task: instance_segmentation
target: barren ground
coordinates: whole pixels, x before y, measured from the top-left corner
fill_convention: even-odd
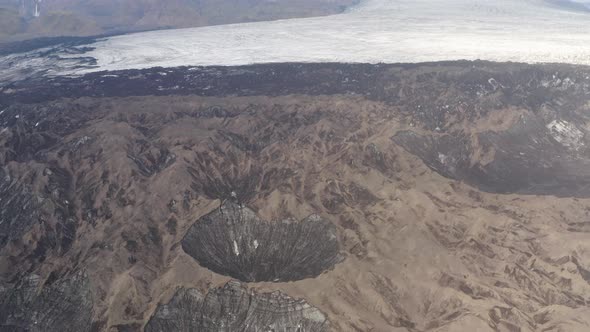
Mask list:
[[[375,85],[335,85],[331,75],[355,76],[349,67],[327,67],[318,76],[281,77],[281,66],[273,70],[298,93],[260,93],[274,85],[254,82],[245,90],[231,84],[245,72],[221,76],[210,89],[142,90],[142,96],[82,96],[77,92],[103,93],[99,84],[92,92],[79,83],[68,95],[23,103],[27,85],[13,86],[2,112],[0,212],[0,274],[4,292],[13,290],[27,276],[38,275],[43,289],[84,272],[92,295],[82,301],[92,305],[92,331],[134,331],[143,328],[160,304],[168,303],[179,287],[194,288],[205,294],[233,279],[211,271],[185,252],[183,241],[190,228],[211,213],[222,213],[221,202],[233,201],[251,210],[245,219],[295,223],[313,214],[334,225],[342,257],[333,266],[326,264],[322,274],[288,282],[244,282],[245,286],[262,294],[279,290],[293,299],[302,299],[325,315],[333,331],[588,331],[590,327],[590,207],[587,170],[589,86],[584,67],[553,67],[464,63],[382,68],[364,72],[370,82],[379,82],[379,92],[374,92]],[[210,243],[219,255],[237,255],[231,241]],[[14,324],[16,313],[7,319],[6,299],[2,304],[2,324]],[[262,259],[265,264],[275,264],[276,252],[271,250]],[[290,259],[311,257],[310,251],[299,249]],[[249,241],[234,242],[243,258]],[[325,240],[303,242],[321,248]],[[276,234],[295,227],[276,226]],[[296,85],[307,78],[315,84]],[[276,235],[264,235],[272,243]]]

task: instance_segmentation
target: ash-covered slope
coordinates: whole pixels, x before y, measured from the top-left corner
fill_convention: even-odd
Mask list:
[[[209,294],[204,295],[195,289],[179,289],[170,302],[159,306],[155,313],[146,326],[145,332],[155,332],[176,331],[180,332],[201,331],[227,331],[246,332],[265,331],[288,332],[294,331],[305,332],[319,332],[328,331],[328,324],[324,315],[304,301],[291,298],[279,292],[258,294],[250,291],[244,286],[236,282],[231,282],[220,288],[211,290]]]
[[[91,330],[93,301],[87,276],[82,271],[75,275],[69,276],[62,276],[61,280],[57,281],[55,274],[43,282],[40,276],[32,274],[4,287],[0,288],[0,331],[31,331],[35,332],[54,331],[74,332]]]
[[[180,68],[97,73],[79,78],[38,79],[12,84],[3,90],[0,102],[0,212],[0,283],[5,300],[1,303],[0,324],[35,330],[35,320],[27,317],[68,317],[78,331],[137,331],[170,327],[166,317],[181,317],[179,324],[197,324],[202,317],[215,317],[215,322],[243,322],[222,313],[264,308],[263,325],[293,321],[292,299],[324,317],[333,331],[588,331],[590,324],[589,192],[587,175],[590,87],[590,69],[578,66],[462,62],[409,65],[285,64],[242,67]],[[285,295],[260,307],[235,306],[237,294],[253,301],[278,291]],[[238,201],[251,218],[220,218],[232,201]],[[261,228],[262,221],[302,220],[304,225]],[[232,277],[241,278],[247,291],[222,291]],[[199,294],[220,298],[204,315]],[[40,320],[49,328],[62,326],[52,319]],[[280,274],[293,268],[296,279]],[[300,259],[311,259],[322,264],[301,264]],[[195,289],[175,298],[178,289]],[[34,294],[26,280],[35,280]],[[259,254],[255,249],[274,248]]]

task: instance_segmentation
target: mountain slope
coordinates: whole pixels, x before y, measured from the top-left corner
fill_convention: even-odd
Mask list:
[[[0,9],[4,19],[0,28],[0,42],[21,40],[42,37],[65,36],[85,36],[167,28],[177,28],[292,18],[335,14],[356,3],[356,0],[297,0],[293,1],[243,0],[133,0],[116,1],[92,0],[47,0],[40,3],[41,13],[39,18],[33,17],[34,4],[32,0],[23,0],[27,5],[23,11],[19,0],[0,0]],[[21,20],[23,24],[17,25],[13,23]]]

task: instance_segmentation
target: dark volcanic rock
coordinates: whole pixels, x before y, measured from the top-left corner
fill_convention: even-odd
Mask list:
[[[207,331],[248,332],[253,331],[296,332],[314,332],[327,331],[329,324],[324,314],[314,307],[301,300],[294,299],[280,292],[266,293],[249,292],[246,287],[237,282],[230,282],[222,288],[212,290],[205,296],[195,289],[180,289],[169,303],[159,306],[145,328],[145,332],[186,331]]]
[[[192,226],[182,241],[183,249],[203,266],[217,273],[230,276],[240,280],[249,282],[270,281],[293,281],[320,275],[324,271],[332,269],[341,259],[335,226],[315,215],[300,221],[290,219],[273,222],[260,220],[252,210],[232,202],[227,201],[217,210],[203,217]]]
[[[422,159],[429,167],[447,177],[465,181],[486,191],[500,193],[512,193],[586,197],[590,196],[590,157],[587,148],[590,142],[587,138],[584,121],[569,121],[562,119],[546,120],[536,115],[530,115],[522,118],[505,131],[487,131],[469,136],[465,131],[439,135],[421,135],[411,131],[400,132],[393,137],[394,141]]]
[[[0,167],[0,248],[4,247],[9,241],[20,239],[32,226],[39,217],[39,212],[37,208],[38,202],[31,189],[16,179],[12,178],[8,172]]]
[[[31,275],[11,287],[0,287],[0,331],[37,331],[41,332],[52,331],[77,332],[90,330],[93,311],[93,301],[87,276],[83,273],[79,273],[73,277],[57,281],[40,289],[41,278],[36,275]]]

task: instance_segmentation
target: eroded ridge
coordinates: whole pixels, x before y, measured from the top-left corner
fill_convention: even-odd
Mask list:
[[[273,222],[263,221],[250,209],[234,202],[227,201],[218,209],[198,220],[190,229],[182,241],[183,249],[203,266],[217,273],[229,276],[247,282],[275,281],[293,281],[317,276],[333,267],[341,258],[336,230],[334,225],[314,214],[300,221],[289,219]]]
[[[329,324],[325,315],[320,311],[303,300],[294,299],[281,292],[261,293],[250,291],[243,285],[238,282],[230,282],[223,287],[211,290],[208,294],[204,295],[196,289],[189,289],[183,288],[178,290],[170,302],[159,306],[145,328],[145,332],[178,331],[225,331],[242,332],[259,331],[292,332],[318,332],[327,331]]]

